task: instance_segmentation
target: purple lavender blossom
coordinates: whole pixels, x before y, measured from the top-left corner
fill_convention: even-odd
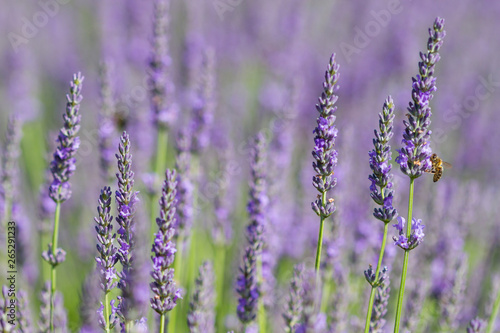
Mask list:
[[[163,315],[174,308],[178,299],[181,298],[181,290],[176,288],[176,284],[174,280],[174,269],[169,267],[173,265],[176,249],[173,240],[175,232],[174,227],[175,221],[176,201],[176,174],[175,170],[167,170],[162,189],[162,195],[159,202],[160,206],[160,217],[156,219],[159,230],[155,235],[155,239],[152,248],[153,256],[152,254],[153,268],[151,274],[153,281],[150,285],[155,297],[150,299],[151,306],[158,314]]]
[[[237,313],[239,320],[245,325],[250,323],[255,320],[257,313],[257,309],[259,294],[259,288],[257,282],[256,252],[252,246],[248,246],[243,257],[243,262],[240,268],[240,274],[237,279],[236,286],[236,291],[240,296],[238,300]]]
[[[1,228],[11,218],[12,210],[12,206],[14,198],[14,180],[17,169],[16,165],[20,154],[20,148],[19,146],[22,134],[21,130],[22,124],[19,118],[13,113],[9,118],[5,142],[5,146],[2,155],[2,167],[0,175],[1,186],[0,189],[0,212],[3,212]]]
[[[24,290],[20,290],[17,294],[17,310],[18,332],[21,333],[28,333],[32,331],[31,319],[31,315],[28,304],[29,303],[26,292]]]
[[[214,308],[215,304],[214,283],[214,274],[212,265],[209,261],[205,261],[199,268],[199,275],[195,282],[195,287],[189,307],[189,311],[187,315],[187,321],[189,329],[191,333],[211,333],[215,332],[215,315]]]
[[[99,216],[94,218],[97,225],[95,228],[97,235],[98,244],[96,246],[100,255],[95,258],[97,263],[97,268],[100,274],[101,288],[106,295],[113,289],[116,287],[117,283],[113,281],[118,277],[114,266],[119,260],[117,247],[116,249],[113,243],[116,237],[116,233],[113,233],[113,228],[112,224],[113,218],[110,213],[111,207],[112,192],[110,187],[104,187],[101,191],[99,199],[99,205],[97,209]],[[107,319],[109,322],[109,328],[113,328],[116,324],[116,317],[114,313],[111,313]],[[107,329],[107,321],[100,321],[101,328]],[[102,310],[104,307],[101,302],[101,307],[98,311],[99,316],[104,316]]]
[[[228,195],[228,191],[231,169],[230,171],[231,165],[228,155],[228,150],[226,149],[222,152],[217,152],[218,167],[222,174],[218,178],[217,183],[219,186],[215,194],[213,203],[215,219],[212,234],[215,243],[219,245],[229,245],[232,235],[232,228],[229,209],[231,200],[230,195]]]
[[[120,311],[125,320],[130,320],[127,317],[132,306],[131,301],[133,299],[131,285],[130,287],[133,256],[132,251],[135,245],[134,232],[134,220],[135,206],[138,201],[138,192],[133,191],[134,181],[134,173],[132,170],[132,156],[130,152],[130,144],[129,135],[124,131],[120,139],[119,152],[116,156],[118,163],[118,167],[119,173],[116,174],[118,181],[118,189],[115,194],[116,198],[118,215],[114,218],[119,226],[118,233],[119,235],[118,242],[120,246],[118,249],[118,257],[122,266],[122,271],[118,273],[119,280],[118,285],[122,292],[122,296],[120,299]]]
[[[429,284],[425,280],[419,279],[413,285],[406,303],[405,312],[407,314],[403,319],[402,325],[403,331],[408,332],[413,332],[416,328],[419,320],[425,298],[429,289]]]
[[[373,306],[373,310],[370,323],[370,332],[376,333],[380,333],[384,332],[385,321],[384,317],[387,312],[387,308],[390,291],[390,282],[389,277],[386,273],[387,271],[385,268],[382,272],[380,285],[376,288],[375,298]]]
[[[285,323],[285,332],[290,333],[295,332],[296,326],[299,322],[301,318],[302,312],[302,308],[303,296],[304,292],[302,284],[303,284],[303,276],[304,266],[301,264],[295,266],[293,276],[290,283],[290,288],[289,299],[287,303],[287,307],[285,313],[282,315],[284,319]]]
[[[10,304],[10,299],[8,296],[8,291],[9,293],[7,286],[3,285],[2,288],[2,296],[0,299],[0,328],[1,332],[13,332],[15,325],[11,325],[9,321],[13,319],[9,316],[11,303]],[[15,313],[15,304],[14,306],[14,315]]]
[[[438,17],[435,21],[432,29],[429,29],[429,37],[427,45],[427,54],[420,52],[419,73],[416,78],[412,78],[412,100],[409,104],[407,117],[409,119],[404,121],[405,129],[402,142],[404,146],[398,151],[399,155],[395,160],[400,166],[401,171],[412,179],[418,178],[426,171],[431,169],[430,157],[432,153],[430,145],[430,138],[431,132],[429,128],[431,123],[431,110],[429,103],[433,96],[433,92],[437,90],[435,83],[436,79],[433,75],[435,68],[435,64],[440,60],[440,56],[438,52],[443,43],[443,39],[447,33],[444,30],[444,19]]]
[[[463,254],[456,258],[453,269],[454,274],[449,282],[449,286],[446,291],[444,291],[439,300],[439,307],[441,311],[440,320],[440,326],[442,331],[456,331],[459,326],[459,315],[461,308],[464,303],[464,296],[466,285],[468,260],[467,255]]]
[[[469,333],[482,333],[486,327],[487,325],[486,321],[478,317],[475,318],[470,321],[470,322],[466,332]]]
[[[191,126],[192,139],[191,150],[192,154],[199,154],[209,145],[209,127],[213,120],[213,114],[215,110],[215,52],[211,47],[205,51],[200,82],[198,83],[199,87],[193,102],[193,118]]]
[[[96,246],[100,256],[96,257],[96,261],[98,265],[101,277],[101,288],[106,293],[112,290],[117,284],[113,282],[116,277],[116,270],[114,267],[118,259],[117,250],[113,243],[117,235],[113,231],[112,222],[113,218],[110,213],[111,209],[111,200],[112,192],[110,187],[104,187],[101,191],[99,199],[99,205],[97,209],[99,216],[94,218],[97,225],[95,228],[97,235],[98,244]]]
[[[329,191],[336,185],[337,180],[333,177],[334,169],[337,164],[337,152],[334,148],[338,131],[335,126],[336,117],[334,114],[337,109],[335,105],[338,98],[336,94],[339,88],[337,84],[339,77],[338,71],[340,66],[335,62],[335,54],[332,54],[325,75],[325,81],[323,85],[324,90],[320,98],[316,108],[320,115],[317,119],[317,126],[313,132],[315,135],[314,139],[315,145],[312,154],[314,158],[313,167],[316,174],[313,178],[313,185],[320,194],[316,200],[312,204],[312,208],[315,213],[323,219],[329,217],[335,210],[334,200],[326,197]]]
[[[192,156],[190,151],[191,141],[190,137],[185,129],[182,129],[178,134],[176,145],[177,152],[176,169],[178,170],[177,179],[178,186],[177,187],[177,223],[175,226],[177,237],[182,234],[182,237],[188,237],[190,231],[193,218],[193,196],[194,186],[191,180],[191,160]]]
[[[175,88],[173,83],[170,79],[169,69],[171,65],[172,61],[170,57],[168,44],[169,38],[170,4],[170,0],[158,0],[155,2],[154,31],[152,44],[153,50],[149,63],[150,71],[149,86],[151,98],[151,105],[155,125],[160,128],[168,128],[175,120],[177,116],[177,109],[176,105],[172,103],[172,98]]]
[[[269,200],[267,196],[266,169],[266,143],[263,133],[258,133],[255,139],[251,152],[251,177],[249,199],[247,206],[247,210],[251,221],[247,227],[247,237],[248,241],[253,248],[257,256],[259,256],[263,248],[264,239],[263,235],[266,223],[266,211]]]
[[[99,315],[96,309],[99,309],[100,300],[102,299],[101,278],[99,269],[97,267],[90,271],[86,276],[82,285],[81,292],[81,297],[79,309],[82,324],[81,326],[80,333],[93,333],[101,330],[99,319]]]
[[[79,113],[80,103],[82,99],[81,91],[84,78],[81,73],[73,74],[73,79],[70,84],[70,92],[67,96],[67,101],[66,111],[63,116],[64,124],[59,133],[57,140],[58,145],[53,155],[53,161],[51,162],[50,169],[53,176],[53,180],[49,190],[50,197],[57,203],[63,202],[70,198],[71,194],[71,187],[69,180],[75,170],[75,158],[76,152],[80,144],[80,140],[77,134],[80,128],[81,115]]]
[[[40,331],[44,333],[50,333],[50,307],[51,299],[50,301],[51,293],[50,291],[51,287],[50,281],[46,281],[41,291],[40,296],[40,320],[38,324]],[[62,295],[57,291],[54,296],[54,312],[53,327],[56,332],[67,332],[67,316],[66,311],[64,308]]]
[[[389,223],[397,213],[396,209],[392,206],[393,196],[393,182],[392,184],[393,175],[391,172],[392,167],[390,163],[391,159],[391,148],[388,142],[393,137],[394,103],[390,95],[386,100],[383,107],[383,112],[379,114],[379,131],[375,130],[375,139],[373,139],[374,149],[369,153],[370,167],[373,172],[369,177],[371,184],[370,188],[371,192],[371,196],[375,203],[382,207],[375,208],[373,214],[376,218],[385,223]]]
[[[111,182],[113,175],[112,169],[114,153],[113,152],[113,138],[116,131],[113,119],[113,115],[115,112],[115,108],[112,89],[111,87],[110,66],[109,62],[102,62],[100,69],[100,89],[101,105],[99,115],[99,140],[100,162],[100,168],[102,179],[107,183]]]
[[[404,217],[398,216],[397,219],[398,223],[393,225],[398,231],[400,237],[393,236],[393,240],[395,241],[395,245],[397,245],[404,250],[409,250],[413,249],[419,245],[423,240],[424,236],[423,230],[425,227],[420,219],[412,218],[411,234],[409,239],[407,238],[406,233],[406,226],[405,228],[406,221]]]

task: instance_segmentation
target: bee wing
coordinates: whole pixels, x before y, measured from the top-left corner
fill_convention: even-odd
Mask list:
[[[443,167],[446,168],[451,169],[453,167],[450,163],[443,161],[442,164]]]

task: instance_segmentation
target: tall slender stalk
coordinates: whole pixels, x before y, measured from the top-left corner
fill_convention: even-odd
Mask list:
[[[495,300],[492,312],[488,322],[488,327],[487,325],[486,333],[492,333],[493,331],[495,322],[498,315],[500,311],[500,288],[497,289],[499,289],[497,293],[496,300]]]
[[[337,134],[337,130],[335,126],[335,112],[337,108],[335,104],[338,98],[336,94],[338,88],[337,83],[339,76],[338,72],[339,66],[335,61],[335,54],[332,54],[325,75],[325,81],[323,84],[323,90],[316,108],[319,113],[317,120],[317,126],[314,130],[315,137],[314,138],[315,145],[312,154],[314,158],[313,168],[316,173],[313,177],[313,185],[320,194],[312,204],[312,209],[320,218],[320,223],[316,254],[315,267],[317,278],[319,281],[319,272],[323,239],[324,221],[335,211],[334,200],[331,198],[327,198],[328,191],[332,189],[336,184],[336,180],[333,176],[335,167],[337,163],[337,152],[334,148]]]
[[[52,264],[51,269],[51,282],[50,305],[50,330],[53,331],[54,329],[53,323],[54,311],[54,301],[56,289],[56,270],[57,264]],[[52,247],[53,251],[57,251],[58,239],[58,235],[60,215],[60,206],[61,206],[60,202],[56,202],[56,208],[54,218],[54,225],[52,237]]]
[[[409,256],[410,249],[405,249],[403,265],[399,292],[395,320],[394,332],[397,333],[399,332],[399,328],[402,315],[404,294],[406,278],[408,268]],[[408,207],[408,214],[406,234],[407,239],[410,239],[412,226],[412,217],[413,203],[414,183],[414,179],[410,178],[409,200]]]

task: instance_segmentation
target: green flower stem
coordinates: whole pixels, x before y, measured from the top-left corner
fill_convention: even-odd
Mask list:
[[[266,333],[266,325],[267,327],[266,318],[266,313],[263,300],[262,293],[260,293],[258,300],[258,312],[257,316],[258,320],[259,333]],[[262,254],[259,254],[257,260],[257,276],[259,288],[260,291],[262,291],[263,284],[262,263]]]
[[[406,249],[404,255],[403,267],[401,277],[400,287],[399,292],[396,313],[394,331],[395,333],[399,332],[400,321],[402,316],[402,312],[404,292],[407,272],[408,268],[409,255],[409,251],[410,250]],[[411,233],[412,217],[413,201],[414,183],[414,179],[410,178],[409,202],[408,207],[407,232],[407,237],[409,240]]]
[[[158,127],[157,138],[156,156],[154,169],[155,181],[154,186],[156,189],[157,181],[155,180],[161,179],[166,169],[166,164],[168,144],[168,133],[167,128],[161,126]],[[154,241],[154,235],[156,228],[156,219],[158,211],[158,202],[160,194],[159,192],[157,195],[151,195],[150,208],[150,217],[151,225],[150,227],[151,243],[155,242]]]
[[[182,285],[182,281],[183,277],[182,270],[183,266],[182,264],[183,260],[184,238],[184,233],[181,231],[178,236],[176,243],[177,251],[175,255],[174,267],[174,271],[176,282],[177,280],[177,285]],[[168,326],[168,333],[176,332],[176,321],[177,317],[181,314],[180,306],[175,306],[170,312]]]
[[[165,314],[161,314],[160,319],[160,326],[159,333],[164,333],[165,329]]]
[[[215,260],[216,270],[215,268],[216,276],[216,295],[217,299],[216,304],[216,328],[222,327],[222,323],[223,317],[222,315],[224,303],[224,297],[225,275],[226,249],[225,244],[217,244],[215,250]]]
[[[492,333],[493,331],[495,321],[499,313],[500,307],[500,288],[499,288],[496,299],[494,303],[493,309],[491,315],[489,319],[488,325],[486,331],[486,333]]]
[[[388,229],[389,223],[384,223],[384,231],[382,243],[380,252],[377,266],[375,276],[375,282],[378,283],[379,275],[382,264],[382,260],[384,255],[387,238]],[[368,309],[365,325],[365,333],[368,333],[369,331],[373,305],[375,297],[376,290],[379,286],[372,286],[369,300]]]
[[[105,326],[106,333],[110,333],[110,327],[109,318],[110,314],[109,301],[109,291],[105,293],[105,303],[104,308],[105,318],[105,322],[106,328]]]
[[[50,331],[53,332],[54,330],[53,322],[54,310],[54,300],[56,289],[56,265],[51,266],[51,283],[50,306]],[[58,242],[58,235],[60,215],[60,202],[57,202],[56,207],[54,219],[54,226],[52,238],[52,251],[54,255],[57,250]]]
[[[319,235],[318,239],[316,257],[315,263],[315,267],[316,275],[318,275],[320,266],[321,251],[322,249],[323,238],[324,222],[325,218],[321,215],[320,222]],[[322,195],[322,202],[323,208],[326,204],[326,193],[325,191]]]

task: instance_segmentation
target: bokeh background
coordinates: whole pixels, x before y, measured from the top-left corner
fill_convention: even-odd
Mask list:
[[[226,303],[218,317],[218,332],[237,327],[235,313],[236,295],[233,287],[245,240],[243,230],[248,220],[245,207],[248,196],[250,142],[257,131],[263,131],[269,140],[269,214],[275,259],[274,329],[278,332],[293,265],[301,261],[310,264],[314,258],[319,220],[309,207],[316,194],[311,184],[313,133],[317,114],[315,107],[330,54],[336,52],[341,74],[337,116],[339,161],[337,171],[338,184],[332,194],[338,208],[329,224],[327,260],[333,260],[346,285],[345,305],[323,309],[328,313],[337,312],[347,331],[356,331],[364,319],[369,290],[362,273],[369,263],[375,264],[383,225],[371,216],[373,205],[369,197],[368,154],[383,102],[389,94],[395,99],[396,111],[393,151],[399,147],[405,115],[411,92],[411,79],[417,72],[420,51],[425,50],[429,29],[437,15],[445,18],[447,34],[436,71],[438,89],[432,101],[432,149],[453,166],[437,184],[428,175],[417,180],[414,216],[424,220],[426,235],[424,243],[411,253],[408,292],[421,287],[427,296],[416,332],[435,331],[444,315],[440,311],[457,284],[457,265],[466,261],[466,274],[462,278],[462,292],[455,301],[457,329],[463,329],[475,315],[487,317],[498,271],[500,225],[498,220],[500,116],[500,38],[500,4],[495,1],[400,1],[192,0],[171,2],[170,27],[171,73],[180,114],[170,131],[168,167],[175,167],[175,136],[192,118],[192,82],[196,81],[204,51],[214,49],[216,66],[216,106],[210,126],[210,146],[201,154],[189,265],[193,273],[202,260],[213,259],[214,198],[223,193],[232,228],[224,274]],[[93,222],[99,191],[104,185],[99,174],[99,65],[107,60],[118,117],[126,120],[126,129],[131,135],[136,186],[142,193],[136,224],[149,223],[149,206],[145,182],[156,145],[147,83],[153,26],[153,1],[70,0],[2,1],[0,5],[0,135],[4,139],[9,115],[15,113],[23,119],[23,131],[16,183],[18,207],[16,218],[22,229],[22,254],[19,285],[28,290],[34,323],[38,314],[38,295],[48,268],[39,257],[48,240],[39,237],[51,225],[40,216],[40,192],[46,192],[47,169],[65,105],[65,97],[72,74],[80,70],[86,78],[83,87],[81,146],[77,156],[77,171],[72,179],[73,197],[62,206],[60,246],[68,252],[67,261],[58,269],[70,331],[75,332],[89,321],[93,310],[87,297],[96,252]],[[402,253],[390,241],[387,258],[393,282],[386,328],[391,331]],[[408,181],[395,165],[396,206],[402,215],[406,214]],[[149,246],[142,245],[146,278]]]

